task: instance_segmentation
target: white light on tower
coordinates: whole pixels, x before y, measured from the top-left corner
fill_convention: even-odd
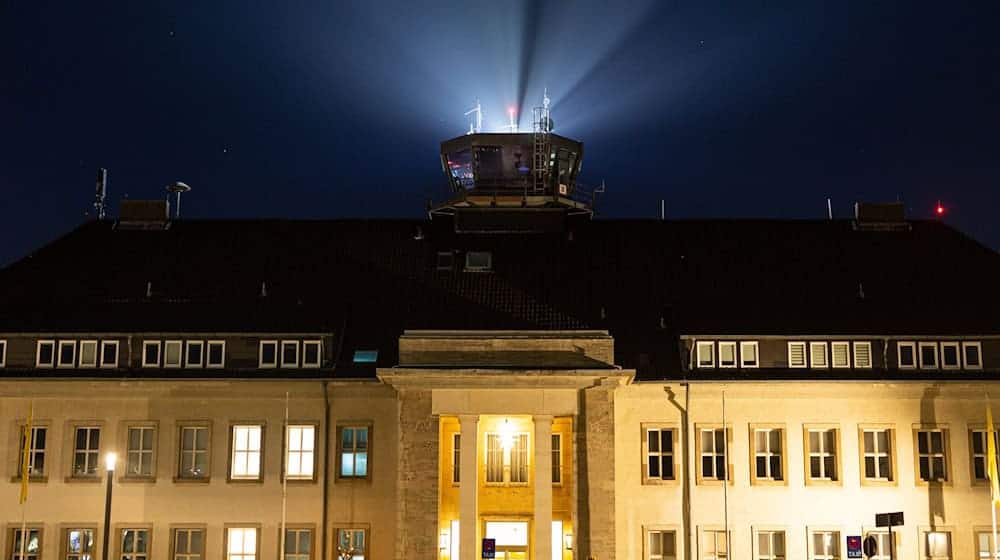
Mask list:
[[[508,107],[509,122],[509,126],[510,132],[514,133],[518,133],[518,125],[515,118],[516,111],[514,107]]]

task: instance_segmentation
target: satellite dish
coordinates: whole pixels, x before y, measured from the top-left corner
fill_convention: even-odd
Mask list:
[[[171,194],[176,194],[176,203],[175,218],[179,218],[180,210],[180,197],[182,193],[191,191],[191,187],[183,182],[176,181],[166,187],[166,191]]]

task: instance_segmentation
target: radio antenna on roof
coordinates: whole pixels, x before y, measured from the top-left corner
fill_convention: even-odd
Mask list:
[[[466,116],[475,113],[475,120],[470,123],[470,129],[468,134],[480,133],[482,128],[482,110],[479,98],[477,98],[475,106],[463,114]]]
[[[191,188],[187,184],[177,181],[167,186],[166,189],[170,194],[176,194],[176,199],[175,218],[179,218],[180,210],[180,198],[182,193],[191,191]]]
[[[103,168],[99,168],[97,172],[96,181],[95,200],[93,205],[97,214],[98,220],[104,220],[106,215],[107,174],[107,169]]]

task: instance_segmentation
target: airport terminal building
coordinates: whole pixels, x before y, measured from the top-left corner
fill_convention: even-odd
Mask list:
[[[1000,255],[939,221],[907,220],[898,205],[860,205],[851,220],[592,220],[593,196],[575,184],[583,145],[547,134],[473,134],[442,144],[442,162],[456,197],[431,209],[427,220],[193,220],[172,218],[165,203],[126,202],[116,218],[90,221],[0,271],[0,443],[4,467],[0,490],[0,548],[9,560],[87,560],[99,556],[105,534],[106,454],[115,452],[108,553],[123,560],[471,560],[481,558],[484,539],[492,539],[496,557],[509,560],[846,559],[848,536],[874,536],[884,559],[933,560],[991,558],[986,416],[988,394],[1000,397]],[[901,511],[906,518],[891,537],[875,523],[875,513]],[[18,505],[29,408],[28,501]]]

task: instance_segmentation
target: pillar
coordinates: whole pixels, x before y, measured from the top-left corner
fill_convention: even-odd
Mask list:
[[[551,441],[553,416],[535,415],[533,419],[534,423],[534,554],[532,558],[536,560],[560,560],[552,558],[552,458]]]
[[[459,545],[459,555],[461,560],[475,560],[479,559],[478,532],[478,429],[479,415],[459,415],[461,439],[460,444],[459,525],[460,540]]]

